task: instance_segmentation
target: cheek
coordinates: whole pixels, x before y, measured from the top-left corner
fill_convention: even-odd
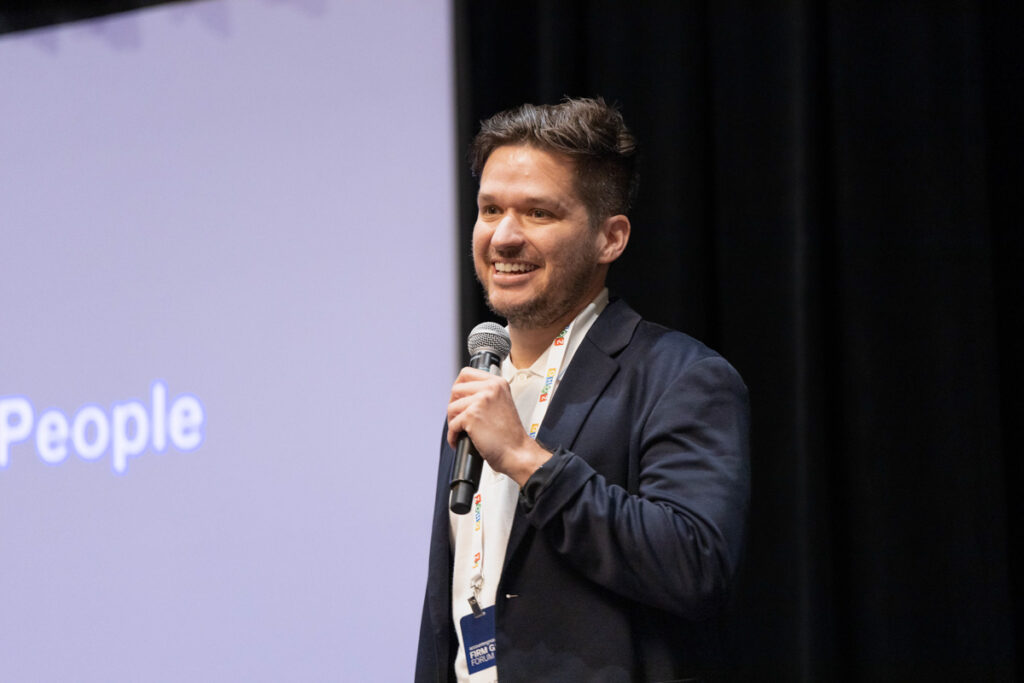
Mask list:
[[[489,249],[491,232],[476,226],[474,230],[471,243],[474,268],[478,278],[483,278],[488,270],[487,257]]]
[[[474,228],[472,235],[472,250],[475,257],[480,257],[486,254],[489,243],[491,231],[481,227],[478,222]]]

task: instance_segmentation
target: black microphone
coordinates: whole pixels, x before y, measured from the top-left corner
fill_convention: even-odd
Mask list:
[[[454,466],[450,483],[450,510],[456,514],[465,514],[470,510],[473,497],[478,488],[483,461],[467,433],[463,432],[458,438]],[[470,367],[487,371],[499,375],[501,364],[510,352],[511,342],[507,330],[499,324],[491,322],[484,322],[473,328],[468,337],[467,346],[471,358]]]

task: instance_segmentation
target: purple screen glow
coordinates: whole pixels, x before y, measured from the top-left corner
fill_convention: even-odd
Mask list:
[[[454,114],[448,1],[211,0],[174,4],[53,28],[0,36],[0,550],[0,681],[410,681],[424,584],[437,446],[456,361]]]

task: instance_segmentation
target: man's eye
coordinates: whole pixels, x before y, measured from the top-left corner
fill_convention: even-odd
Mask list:
[[[496,215],[500,213],[498,207],[491,205],[485,206],[480,209],[480,213],[483,215]]]
[[[542,209],[533,209],[529,212],[531,217],[539,219],[552,217],[551,216],[550,212]]]

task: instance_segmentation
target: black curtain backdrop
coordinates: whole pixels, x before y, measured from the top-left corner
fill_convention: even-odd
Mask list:
[[[520,102],[553,103],[565,96],[602,96],[619,104],[641,143],[641,185],[631,245],[611,274],[611,288],[649,318],[688,332],[722,352],[742,373],[752,391],[754,487],[747,554],[730,617],[734,677],[743,680],[1013,680],[1018,669],[1022,560],[1011,540],[1021,534],[1021,450],[1015,428],[1024,415],[1020,345],[1022,323],[1021,150],[1021,15],[1009,6],[983,3],[775,3],[772,10],[719,2],[641,4],[579,1],[499,3],[455,0],[460,158],[481,119]],[[461,180],[462,327],[490,318],[473,279],[468,245],[475,214],[476,181],[465,170]]]
[[[195,0],[1,0],[0,5],[0,34],[37,28],[107,15],[170,2],[190,2]]]

